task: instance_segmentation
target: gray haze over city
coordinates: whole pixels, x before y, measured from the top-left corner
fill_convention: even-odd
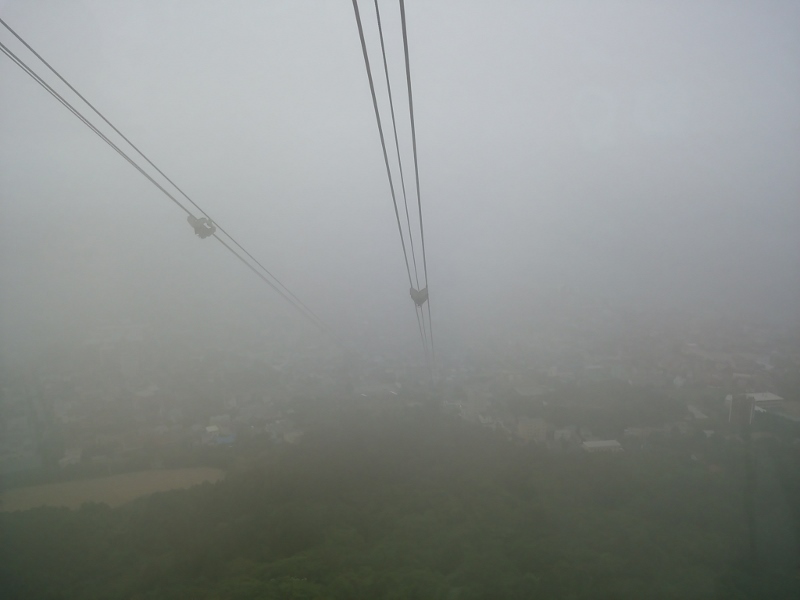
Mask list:
[[[796,600],[800,594],[800,1],[624,1],[612,0],[117,0],[0,0],[0,595],[4,599],[437,599]]]
[[[800,35],[800,5],[794,2],[633,3],[629,2],[434,2],[409,3],[408,28],[434,332],[443,356],[467,340],[535,328],[570,297],[580,303],[717,314],[796,325],[800,292]],[[322,318],[341,339],[362,351],[422,355],[359,43],[350,2],[29,2],[2,0],[0,15],[187,193]],[[181,211],[4,56],[0,64],[0,295],[3,360],[8,362],[58,343],[82,342],[99,328],[120,323],[151,327],[167,336],[173,327],[195,327],[213,339],[281,330],[281,339],[314,339],[315,333],[289,306],[213,240],[196,238]],[[410,201],[414,198],[399,11],[393,3],[382,10]],[[375,26],[365,29],[384,119],[388,118]],[[43,74],[47,71],[5,30],[1,40]],[[374,24],[374,7],[364,2],[363,19]]]

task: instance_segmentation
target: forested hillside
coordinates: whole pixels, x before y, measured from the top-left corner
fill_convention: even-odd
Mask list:
[[[515,445],[492,432],[420,407],[381,414],[342,413],[334,424],[309,434],[301,445],[236,455],[225,482],[154,495],[113,511],[104,505],[85,505],[78,511],[47,508],[1,515],[0,573],[4,598],[73,599],[315,599],[436,598],[458,600],[485,598],[656,599],[696,599],[796,598],[798,573],[773,572],[750,558],[745,514],[743,450],[735,445],[717,447],[714,468],[666,449],[601,456],[580,453],[547,454],[530,446]]]

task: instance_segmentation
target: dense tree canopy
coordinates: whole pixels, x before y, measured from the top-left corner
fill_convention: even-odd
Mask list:
[[[517,446],[489,431],[420,407],[377,416],[358,413],[340,414],[338,422],[308,435],[303,444],[241,459],[224,482],[154,495],[118,509],[88,503],[79,510],[44,508],[0,515],[0,574],[4,598],[79,599],[275,599],[439,598],[447,600],[489,598],[651,599],[796,597],[798,574],[758,570],[750,560],[743,497],[744,473],[740,454],[722,450],[715,469],[676,453],[624,453],[620,455],[546,454],[531,446]]]

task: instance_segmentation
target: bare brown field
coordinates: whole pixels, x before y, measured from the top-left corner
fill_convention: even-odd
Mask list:
[[[105,503],[112,507],[121,505],[140,497],[161,491],[187,488],[205,482],[214,482],[224,478],[224,473],[221,469],[207,468],[151,470],[109,476],[101,478],[32,486],[10,490],[0,495],[0,510],[6,512],[29,509],[44,505],[76,509],[86,502]]]

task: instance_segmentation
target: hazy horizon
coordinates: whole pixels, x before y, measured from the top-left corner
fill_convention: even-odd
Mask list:
[[[796,325],[800,295],[800,34],[800,5],[794,2],[669,4],[606,2],[441,2],[408,2],[408,31],[434,328],[445,346],[476,328],[513,329],[533,313],[547,315],[547,300],[566,288],[581,298],[658,310],[714,311]],[[351,3],[26,2],[0,1],[0,15],[197,202],[349,343],[418,350],[419,341]],[[248,331],[279,325],[301,337],[308,328],[285,303],[215,242],[194,237],[181,211],[4,56],[0,63],[0,185],[1,205],[0,332],[5,352],[62,338],[109,322],[195,323],[210,330],[233,319]],[[396,4],[381,5],[410,201],[413,183],[399,20]],[[363,2],[362,13],[386,131],[390,131],[372,6]],[[0,39],[54,86],[57,80],[4,29]]]

